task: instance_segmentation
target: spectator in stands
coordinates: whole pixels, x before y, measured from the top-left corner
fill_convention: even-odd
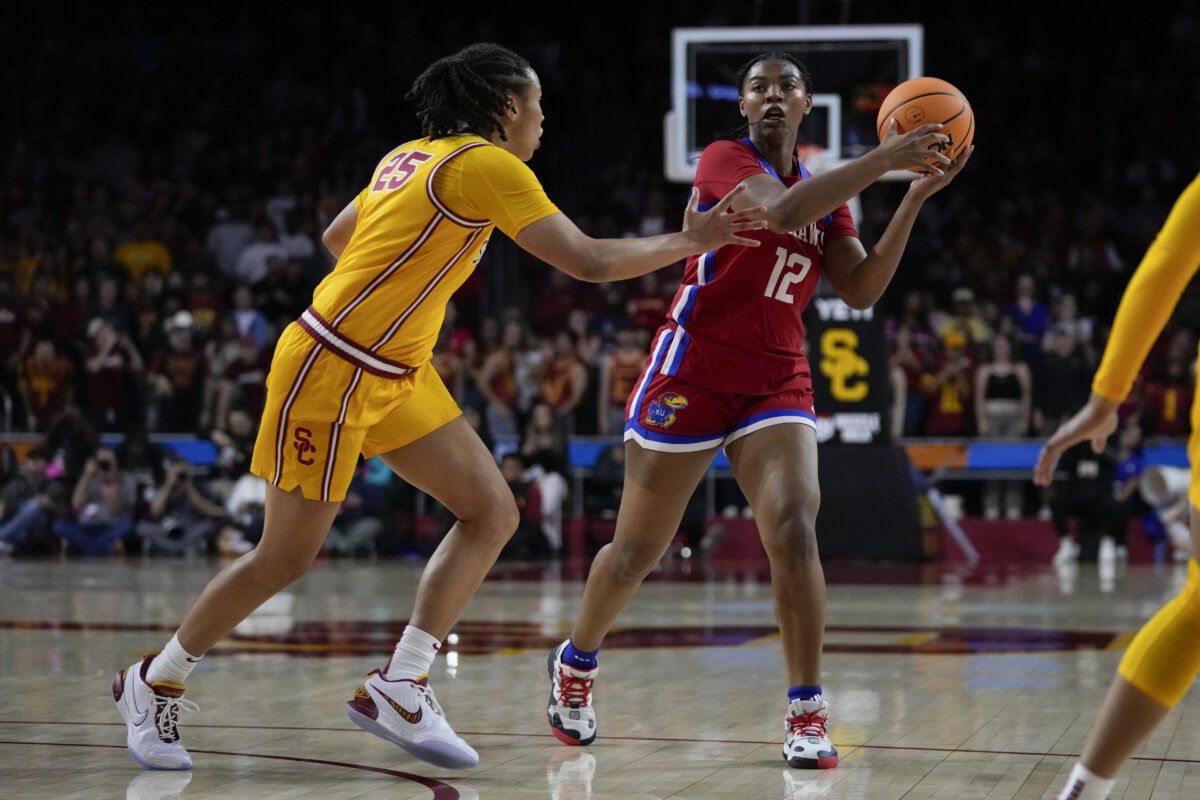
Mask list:
[[[1189,360],[1176,354],[1170,354],[1161,378],[1146,382],[1144,393],[1144,413],[1150,434],[1155,436],[1186,437],[1190,430],[1190,414],[1194,389]]]
[[[1082,553],[1084,560],[1095,560],[1098,549],[1102,566],[1107,571],[1115,558],[1115,542],[1118,536],[1123,540],[1123,527],[1127,519],[1114,495],[1117,473],[1114,447],[1110,446],[1101,454],[1094,453],[1089,442],[1084,442],[1065,452],[1059,462],[1058,468],[1070,475],[1072,479],[1057,483],[1051,489],[1050,505],[1060,544],[1053,560],[1054,566],[1069,568],[1077,564]],[[1071,536],[1071,522],[1075,528],[1075,538]]]
[[[278,240],[287,253],[287,258],[302,262],[312,259],[316,250],[310,226],[301,224],[301,214],[293,208],[283,215],[283,224],[279,231]]]
[[[1027,364],[1013,360],[1013,345],[1006,336],[996,336],[991,343],[991,359],[976,371],[974,401],[978,435],[991,438],[1017,438],[1028,434],[1031,416],[1032,380]],[[1024,481],[988,481],[984,489],[984,509],[986,519],[999,518],[1002,495],[1005,516],[1010,519],[1019,519],[1023,503]]]
[[[195,331],[201,336],[208,335],[224,312],[224,302],[220,292],[213,286],[207,270],[198,270],[190,274],[188,287],[184,308],[191,314]]]
[[[384,504],[380,488],[368,482],[365,477],[371,469],[364,463],[355,474],[348,488],[345,499],[339,508],[337,516],[326,537],[324,548],[329,554],[341,556],[370,555],[375,552],[375,542],[385,527],[381,518],[384,512]]]
[[[123,550],[123,539],[134,531],[134,511],[136,500],[136,484],[134,478],[120,468],[116,455],[112,450],[102,449],[88,460],[71,496],[71,506],[75,517],[60,519],[54,524],[53,531],[82,555],[104,555]]]
[[[905,321],[896,328],[891,351],[891,378],[896,394],[894,398],[895,412],[893,422],[894,429],[909,435],[919,434],[924,413],[927,389],[925,385],[933,359],[931,351],[916,340],[909,322]]]
[[[577,308],[581,300],[580,290],[585,286],[559,270],[551,270],[545,280],[541,282],[537,293],[530,305],[530,319],[535,331],[544,334],[552,334],[562,328],[564,322],[573,309]]]
[[[1075,326],[1065,323],[1055,325],[1051,331],[1039,381],[1041,389],[1035,408],[1035,426],[1038,431],[1052,430],[1067,416],[1083,405],[1090,393],[1092,369],[1079,352]]]
[[[168,469],[162,485],[157,488],[150,502],[147,516],[137,524],[137,533],[142,542],[142,552],[177,556],[206,553],[224,515],[224,508],[207,497],[193,475],[189,463],[178,459]]]
[[[944,352],[940,362],[932,372],[925,375],[922,383],[926,401],[923,433],[928,436],[953,437],[970,435],[972,426],[973,367],[968,351],[968,339],[960,329],[951,329],[943,340]]]
[[[248,335],[243,335],[239,342],[238,356],[223,371],[218,378],[217,400],[214,420],[225,420],[232,409],[239,408],[257,419],[261,415],[266,393],[266,379],[269,369],[269,359],[260,349],[256,340]]]
[[[625,418],[625,405],[645,365],[648,354],[640,345],[638,334],[633,328],[620,328],[616,335],[617,347],[601,357],[597,388],[598,432],[604,436],[623,434]]]
[[[502,551],[502,557],[508,558],[529,559],[541,557],[546,552],[547,544],[541,528],[541,499],[537,484],[525,477],[525,462],[519,453],[514,452],[505,455],[501,460],[500,466],[501,472],[514,496],[520,516],[517,530]]]
[[[278,331],[284,328],[303,312],[311,298],[311,286],[305,281],[303,265],[294,259],[289,260],[272,254],[267,260],[267,276],[257,287],[258,291],[256,303],[271,325]]]
[[[587,310],[580,308],[574,308],[566,317],[566,328],[576,337],[575,353],[580,362],[586,366],[591,366],[597,363],[601,351],[605,344],[604,338],[593,329],[591,315]]]
[[[167,312],[165,306],[166,278],[158,269],[148,269],[142,276],[140,283],[136,286],[132,308],[134,331],[134,339],[143,353],[152,353],[166,340],[162,324]]]
[[[602,452],[593,466],[591,474],[585,484],[585,512],[590,515],[594,514],[608,518],[614,518],[619,508],[623,489],[625,466],[625,450],[623,444],[617,443],[607,448]]]
[[[447,389],[460,407],[464,404],[466,395],[467,364],[461,354],[451,344],[452,329],[444,325],[440,332],[431,363]]]
[[[216,212],[214,224],[207,234],[205,242],[206,250],[215,260],[220,271],[228,277],[235,278],[238,273],[237,268],[239,259],[244,250],[255,241],[255,228],[243,218],[239,210],[232,210],[228,208],[219,208]]]
[[[975,349],[984,345],[991,339],[991,331],[977,309],[974,292],[967,287],[960,287],[952,293],[953,309],[951,315],[942,321],[938,329],[939,336],[944,340],[953,331],[961,332],[966,338],[968,348]]]
[[[39,432],[44,432],[72,401],[74,394],[73,369],[69,361],[59,355],[54,341],[44,338],[37,341],[31,354],[26,357],[21,374],[20,392],[29,427]]]
[[[249,285],[243,283],[236,286],[233,293],[233,307],[229,314],[236,325],[238,336],[250,336],[254,338],[260,348],[264,348],[267,342],[268,322],[264,314],[255,307],[253,291]]]
[[[148,381],[156,402],[155,430],[178,433],[193,433],[208,427],[208,412],[204,402],[208,377],[207,366],[203,354],[196,345],[191,313],[179,310],[167,323],[168,345],[157,352],[151,361]]]
[[[619,283],[611,283],[600,287],[602,294],[602,306],[597,312],[593,324],[597,333],[605,338],[612,338],[618,330],[624,327],[638,328],[631,322],[624,299],[624,285]],[[657,324],[651,330],[657,328]]]
[[[577,336],[569,330],[561,330],[555,338],[553,357],[541,370],[539,399],[551,409],[559,424],[568,435],[573,435],[576,426],[575,411],[583,400],[587,387],[587,370],[576,355]]]
[[[117,247],[113,255],[113,260],[122,265],[135,282],[139,280],[142,274],[148,269],[156,269],[164,273],[172,270],[173,262],[170,250],[150,231],[150,226],[145,216],[139,215],[136,219],[132,234],[124,243]]]
[[[236,479],[248,472],[255,444],[257,415],[252,417],[243,409],[233,408],[225,418],[221,426],[210,433],[210,439],[218,449],[217,467],[230,479]]]
[[[1019,332],[1017,345],[1021,358],[1027,362],[1035,365],[1040,363],[1043,338],[1049,329],[1051,320],[1046,306],[1038,300],[1035,279],[1031,276],[1026,274],[1018,277],[1016,284],[1014,302],[1008,307],[1008,314],[1016,321]]]
[[[60,327],[58,341],[63,347],[66,353],[77,355],[79,344],[86,340],[86,331],[91,311],[95,303],[92,279],[85,273],[76,274],[71,283],[70,295],[66,302],[60,306],[58,314]],[[0,344],[0,351],[4,350]]]
[[[268,263],[271,258],[278,259],[280,263],[286,263],[288,251],[279,241],[273,226],[267,222],[262,222],[257,227],[255,240],[244,248],[238,256],[234,268],[234,275],[239,282],[256,285],[266,278],[269,270]]]
[[[669,299],[665,293],[658,272],[651,272],[639,278],[634,288],[630,290],[626,306],[628,316],[634,326],[651,330],[657,329],[663,322],[669,307]]]
[[[16,475],[5,484],[0,492],[0,555],[10,554],[25,543],[43,537],[49,533],[54,507],[51,482],[47,475],[47,451],[42,447],[34,447],[27,454]]]
[[[135,407],[136,389],[134,382],[144,373],[144,361],[128,336],[118,332],[104,317],[97,317],[89,323],[88,333],[92,343],[84,355],[84,375],[83,410],[93,428],[103,431],[120,431],[137,411]]]
[[[108,273],[101,276],[98,283],[96,302],[89,315],[89,327],[94,319],[101,318],[116,331],[124,336],[133,333],[133,321],[131,311],[124,298],[124,286],[123,279],[118,273]],[[54,309],[50,309],[51,315]]]
[[[247,472],[238,478],[226,501],[225,507],[227,524],[219,531],[216,542],[218,552],[225,556],[238,556],[250,551],[261,538],[265,517],[266,480]]]
[[[502,340],[498,348],[485,359],[478,376],[478,388],[487,402],[485,417],[489,432],[492,437],[516,437],[518,433],[519,391],[517,380],[518,362],[521,358],[525,337],[524,329],[519,323],[511,322],[504,326]]]

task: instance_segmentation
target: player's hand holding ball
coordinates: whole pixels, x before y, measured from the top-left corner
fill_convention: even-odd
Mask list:
[[[920,77],[903,82],[890,92],[881,105],[877,118],[877,132],[881,141],[880,150],[908,162],[893,168],[907,169],[925,175],[911,183],[910,192],[924,200],[949,184],[963,168],[973,152],[974,120],[972,108],[962,92],[948,82],[933,77]]]

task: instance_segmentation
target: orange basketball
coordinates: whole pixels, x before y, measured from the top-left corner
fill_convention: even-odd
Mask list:
[[[891,117],[896,119],[898,133],[902,134],[928,123],[941,123],[944,127],[939,132],[948,136],[951,141],[932,146],[955,161],[971,144],[975,132],[973,111],[965,96],[950,83],[933,77],[919,77],[901,83],[890,92],[883,102],[877,117],[877,134],[881,141],[886,134]]]

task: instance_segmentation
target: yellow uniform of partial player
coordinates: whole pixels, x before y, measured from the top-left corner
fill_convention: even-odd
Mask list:
[[[1181,195],[1130,282],[1118,310],[1106,350],[1093,383],[1094,394],[1118,403],[1125,399],[1148,352],[1170,316],[1183,291],[1200,266],[1200,175]],[[1200,567],[1194,559],[1188,563],[1188,582],[1184,591],[1157,613],[1135,637],[1119,667],[1122,677],[1166,708],[1177,704],[1200,671]],[[1200,510],[1200,392],[1196,396],[1191,413],[1192,430],[1188,446],[1192,471],[1189,495],[1192,506]]]
[[[312,305],[280,337],[267,380],[268,394],[250,471],[286,492],[299,488],[306,499],[337,503],[344,498],[360,453],[368,457],[408,445],[462,414],[430,363],[448,300],[478,264],[495,226],[514,239],[526,226],[558,212],[531,171],[519,158],[476,135],[410,141],[387,154],[355,201],[358,217],[354,232],[334,269],[315,290]]]

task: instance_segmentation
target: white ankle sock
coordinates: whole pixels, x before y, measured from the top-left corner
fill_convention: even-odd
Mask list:
[[[414,681],[427,674],[440,648],[440,642],[433,636],[409,624],[404,630],[401,638],[397,644],[386,673],[384,677],[390,680],[408,679]]]
[[[153,660],[147,672],[146,679],[148,683],[163,682],[182,685],[196,664],[203,656],[192,656],[180,645],[177,633]]]
[[[1076,763],[1065,786],[1058,796],[1062,800],[1107,800],[1115,783],[1115,779],[1104,779],[1094,774],[1080,763]]]

